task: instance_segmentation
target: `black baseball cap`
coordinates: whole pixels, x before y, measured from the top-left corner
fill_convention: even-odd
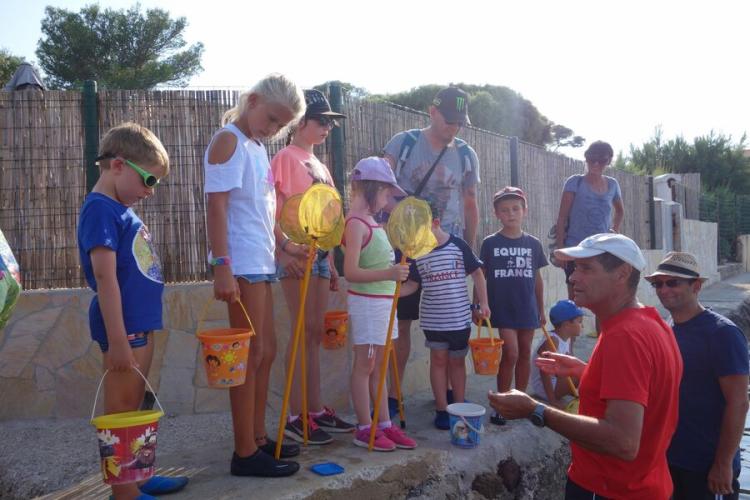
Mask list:
[[[441,113],[447,122],[454,123],[459,123],[462,125],[471,125],[468,113],[468,93],[457,87],[449,87],[439,91],[434,98],[432,103]]]
[[[328,116],[332,118],[346,118],[345,115],[332,111],[329,101],[321,91],[314,89],[309,89],[304,91],[306,106],[305,118],[316,116]]]

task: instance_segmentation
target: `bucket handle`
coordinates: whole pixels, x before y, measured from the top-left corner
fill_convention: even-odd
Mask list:
[[[205,321],[205,317],[208,311],[208,308],[212,301],[214,297],[209,297],[204,306],[199,318],[196,329],[196,334],[201,331],[201,324]],[[237,300],[236,302],[240,307],[244,315],[248,322],[250,329],[251,336],[255,335],[255,329],[249,316],[244,305],[243,305],[241,300]]]
[[[150,384],[148,380],[143,374],[137,367],[133,366],[132,369],[134,369],[143,379],[147,387],[154,396],[156,402],[161,410],[162,414],[166,414],[155,392]],[[93,421],[100,392],[103,383],[106,376],[110,370],[106,369],[98,385],[93,406],[92,408],[91,417],[90,421]]]
[[[480,425],[480,429],[477,429],[470,424],[465,417],[465,416],[461,415],[460,417],[463,422],[468,428],[474,432],[479,434],[483,434],[484,432],[484,425]]]
[[[490,339],[493,346],[497,343],[498,339],[493,335],[493,330],[489,318],[484,318],[482,322],[477,325],[477,339],[481,338],[481,335],[483,327],[486,327],[488,331],[488,335]]]

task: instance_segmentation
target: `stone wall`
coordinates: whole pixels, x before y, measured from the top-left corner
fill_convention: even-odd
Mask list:
[[[88,326],[88,307],[93,294],[85,289],[24,291],[11,321],[0,334],[0,419],[47,417],[79,417],[90,414],[96,386],[101,375],[101,354],[97,345],[90,340]],[[208,388],[195,334],[202,310],[208,305],[202,329],[226,326],[226,310],[223,304],[209,299],[213,290],[209,283],[168,284],[164,298],[164,331],[157,332],[154,359],[149,378],[167,412],[183,414],[223,411],[228,409],[228,391]],[[333,351],[321,350],[322,381],[325,404],[344,409],[349,409],[349,370],[353,355],[348,347]],[[269,405],[279,408],[285,379],[284,349],[290,336],[289,316],[280,286],[274,284],[275,323],[279,352],[272,370]],[[685,220],[683,247],[697,254],[702,269],[709,269],[709,276],[716,276],[716,224]],[[407,395],[429,387],[428,355],[415,321],[412,334],[412,353],[403,389]],[[563,270],[549,266],[541,271],[545,285],[545,305],[547,310],[556,301],[567,296]],[[646,304],[657,305],[658,301],[651,287],[643,280],[639,289],[639,298]],[[342,279],[342,291],[331,295],[328,309],[345,309],[345,283]],[[653,272],[665,252],[659,250],[644,251],[649,263],[647,273]],[[593,331],[593,317],[586,317],[585,332]]]

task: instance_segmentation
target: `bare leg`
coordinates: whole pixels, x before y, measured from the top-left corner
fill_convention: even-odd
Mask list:
[[[518,355],[515,370],[515,386],[518,391],[526,391],[528,384],[530,375],[531,355],[531,346],[535,330],[525,329],[517,331],[518,345]]]
[[[516,330],[501,328],[499,333],[501,338],[504,342],[502,348],[502,355],[497,380],[498,392],[506,392],[510,390],[512,383],[516,364],[519,358],[518,345],[518,338]]]
[[[398,320],[398,338],[393,340],[394,349],[397,357],[397,364],[399,372],[400,380],[403,384],[406,366],[410,355],[411,345],[411,339],[410,335],[412,320]],[[391,380],[388,396],[392,398],[397,398],[396,388],[394,382]]]
[[[448,381],[446,374],[448,367],[448,349],[430,349],[430,379],[437,410],[445,410],[448,404],[446,394]]]
[[[259,290],[259,295],[264,295],[263,325],[262,328],[262,353],[255,384],[255,406],[254,437],[266,436],[267,432],[265,424],[265,417],[266,411],[271,368],[276,355],[276,351],[277,347],[273,317],[273,302],[271,284],[267,282],[261,284],[263,289]]]
[[[448,367],[450,375],[450,380],[453,391],[455,402],[465,402],[466,374],[466,366],[464,357],[452,357],[448,356]]]
[[[376,358],[367,356],[371,345],[354,345],[354,360],[350,383],[352,395],[352,400],[359,425],[364,426],[371,424],[370,407],[370,375],[374,370]]]

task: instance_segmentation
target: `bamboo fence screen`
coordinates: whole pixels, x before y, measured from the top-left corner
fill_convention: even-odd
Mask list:
[[[71,91],[26,91],[0,92],[0,226],[19,260],[25,289],[84,287],[76,240],[77,216],[86,192],[81,92]],[[99,134],[124,121],[136,121],[153,130],[167,148],[172,166],[170,175],[156,188],[155,195],[135,208],[152,233],[168,282],[198,281],[208,279],[202,156],[225,111],[235,104],[239,92],[226,90],[106,91],[98,93]],[[555,223],[563,183],[567,176],[585,171],[583,163],[522,142],[518,146],[519,184],[530,196],[526,231],[545,241],[548,230]],[[384,145],[396,132],[428,125],[429,117],[423,113],[386,103],[344,97],[343,107],[344,161],[346,176],[359,158],[380,154]],[[493,193],[511,182],[510,138],[469,126],[459,134],[478,152],[481,182],[478,191],[480,216],[479,239],[498,229],[491,202]],[[649,248],[648,187],[646,178],[618,171],[613,174],[621,184],[626,210],[623,232],[645,248]],[[330,141],[315,150],[319,158],[327,165],[334,165]],[[283,137],[266,145],[271,156],[285,144]]]

